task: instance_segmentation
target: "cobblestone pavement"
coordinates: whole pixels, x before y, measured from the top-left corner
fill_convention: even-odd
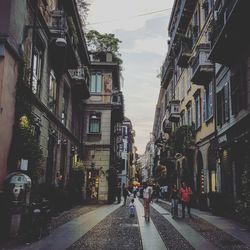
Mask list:
[[[171,250],[177,249],[188,250],[192,250],[194,249],[175,228],[164,218],[161,215],[161,214],[151,207],[150,213],[151,219],[155,225],[157,229],[167,248]],[[139,200],[143,203],[142,199]]]
[[[175,249],[190,250],[194,249],[174,227],[153,208],[151,208],[151,218],[154,223],[164,242],[168,249]]]
[[[207,239],[217,247],[220,249],[227,250],[242,249],[240,250],[250,249],[250,248],[240,241],[232,236],[214,226],[202,219],[194,215],[192,215],[193,219],[185,218],[184,221],[195,230],[200,233],[203,237]],[[170,205],[167,204],[159,201],[157,204],[166,209],[170,212]]]
[[[93,228],[86,234],[69,248],[67,250],[79,249],[90,250],[123,250],[127,249],[132,250],[142,250],[142,245],[139,227],[137,216],[133,218],[129,218],[128,211],[128,207],[122,206],[108,216]]]
[[[82,206],[78,206],[67,211],[65,211],[58,216],[56,217],[52,217],[50,228],[50,231],[52,231],[58,227],[70,221],[71,220],[80,216],[83,214],[87,213],[96,209],[101,206],[99,205],[86,205]]]

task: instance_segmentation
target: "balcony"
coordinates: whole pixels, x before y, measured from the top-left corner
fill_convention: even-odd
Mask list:
[[[167,86],[167,84],[170,80],[173,75],[174,67],[173,59],[169,56],[167,56],[167,58],[165,60],[164,64],[162,66],[162,70],[161,74],[162,74],[161,76],[162,86],[167,87],[166,84]]]
[[[169,117],[169,121],[174,122],[179,122],[180,118],[180,101],[178,100],[174,100],[170,101],[170,106]]]
[[[215,7],[216,8],[214,21],[211,23],[210,30],[211,52],[209,56],[210,59],[218,63],[228,66],[232,65],[236,60],[242,56],[250,40],[250,33],[245,27],[250,21],[249,8],[250,10],[250,1],[242,0],[229,0],[225,1],[223,6],[220,1],[217,1]]]
[[[64,34],[67,29],[67,25],[64,11],[58,10],[53,10],[55,11],[51,11],[50,16],[49,28],[52,35],[58,36],[64,35]]]
[[[113,90],[112,93],[111,102],[111,106],[112,104],[114,108],[116,107],[120,107],[123,103],[123,99],[122,92],[118,90]]]
[[[192,65],[192,75],[191,82],[198,85],[204,85],[210,82],[212,78],[213,74],[213,65],[208,58],[209,54],[209,49],[206,48],[208,47],[204,44],[197,48],[196,54],[193,60]]]
[[[197,3],[197,0],[181,0],[183,1],[178,1],[178,5],[175,12],[172,13],[171,20],[176,20],[171,22],[169,28],[169,32],[171,39],[169,47],[171,48],[175,41],[174,41],[176,37],[176,33],[185,33],[192,17],[195,7]]]
[[[188,62],[191,56],[191,48],[190,43],[187,39],[187,41],[181,41],[179,55],[178,53],[177,60],[177,65],[181,67],[186,68],[188,67]]]
[[[170,120],[165,119],[163,123],[162,128],[163,132],[166,133],[170,134],[172,130],[172,127],[170,122],[168,121]]]
[[[83,67],[76,69],[69,69],[68,71],[70,75],[70,76],[74,83],[73,88],[74,92],[79,98],[83,99],[87,99],[90,97],[89,86],[89,78],[88,68],[84,66],[85,67]]]

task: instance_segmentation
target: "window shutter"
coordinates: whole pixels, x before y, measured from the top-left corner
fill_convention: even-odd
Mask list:
[[[206,91],[204,88],[203,97],[203,121],[205,122],[207,118],[207,114],[206,109],[207,105],[206,104]]]
[[[221,98],[221,91],[217,93],[217,125],[220,126],[221,126],[222,121],[221,117],[222,119],[221,115],[222,117],[222,113]]]

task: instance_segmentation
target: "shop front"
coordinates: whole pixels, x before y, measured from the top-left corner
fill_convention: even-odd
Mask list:
[[[86,194],[86,198],[88,202],[96,202],[98,201],[99,183],[99,171],[96,169],[87,169],[87,181]]]
[[[218,203],[220,203],[222,207],[220,213],[222,214],[229,215],[234,214],[236,208],[238,203],[244,200],[244,175],[250,171],[249,167],[250,165],[250,127],[249,118],[241,121],[231,128],[227,130],[223,135],[218,136],[218,150],[217,148],[218,157],[217,161],[218,165],[217,172],[217,180],[219,180],[218,187],[219,194]]]

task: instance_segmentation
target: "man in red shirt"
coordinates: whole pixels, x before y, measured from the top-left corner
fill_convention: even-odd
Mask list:
[[[182,206],[182,218],[185,218],[185,207],[187,207],[189,216],[191,218],[190,208],[191,210],[190,203],[192,193],[192,189],[191,188],[187,186],[185,182],[182,182],[182,187],[180,189],[179,193]]]

